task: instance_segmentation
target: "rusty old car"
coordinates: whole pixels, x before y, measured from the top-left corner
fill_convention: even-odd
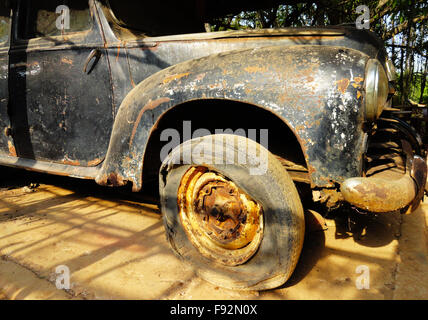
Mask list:
[[[175,253],[208,281],[227,288],[261,290],[279,286],[287,281],[295,268],[302,249],[305,231],[304,210],[301,199],[308,188],[311,200],[330,209],[344,204],[365,213],[386,214],[393,212],[412,213],[423,199],[426,179],[425,151],[417,134],[409,125],[388,113],[394,91],[395,74],[382,43],[374,33],[351,26],[242,30],[211,32],[206,23],[215,17],[251,6],[242,0],[233,5],[224,1],[148,2],[138,5],[115,0],[16,0],[0,2],[0,165],[96,181],[101,186],[128,187],[135,192],[153,192],[158,197],[168,241]],[[265,154],[267,166],[261,174],[252,174],[254,164],[251,160],[238,162],[235,157],[251,147],[258,155]],[[189,161],[180,161],[197,146],[203,151]],[[169,132],[183,133],[176,146],[171,144],[176,139]],[[210,140],[215,146],[211,154],[206,147]],[[186,134],[189,124],[194,134]],[[256,135],[246,134],[255,129]]]

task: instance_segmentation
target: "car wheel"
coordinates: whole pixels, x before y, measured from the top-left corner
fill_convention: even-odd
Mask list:
[[[302,205],[296,187],[287,172],[273,154],[256,142],[240,136],[223,134],[202,137],[187,141],[174,149],[163,162],[160,172],[160,190],[161,206],[167,238],[174,252],[182,259],[194,267],[199,276],[216,285],[230,289],[263,290],[280,286],[288,280],[296,265],[302,248],[304,236],[304,217]]]

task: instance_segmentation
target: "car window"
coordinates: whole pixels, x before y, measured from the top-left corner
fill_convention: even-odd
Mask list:
[[[1,3],[0,4],[0,44],[2,44],[8,41],[10,29],[10,10],[8,6],[3,2]]]
[[[195,4],[195,1],[182,1],[174,0],[150,1],[108,0],[107,3],[120,26],[144,33],[147,36],[162,36],[178,34],[205,32],[204,24]]]
[[[91,26],[91,17],[89,7],[88,0],[39,0],[35,1],[27,0],[22,2],[21,9],[21,19],[25,20],[20,22],[20,38],[27,39],[45,37],[50,37],[73,33],[83,31],[89,30]]]

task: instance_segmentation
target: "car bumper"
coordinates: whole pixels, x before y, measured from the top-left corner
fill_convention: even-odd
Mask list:
[[[361,177],[351,178],[344,181],[341,186],[341,192],[345,201],[358,208],[369,212],[380,213],[391,212],[401,210],[410,213],[417,209],[424,195],[424,191],[427,178],[427,165],[424,159],[418,156],[413,156],[408,163],[407,169],[405,175],[394,172],[385,172],[368,177]]]

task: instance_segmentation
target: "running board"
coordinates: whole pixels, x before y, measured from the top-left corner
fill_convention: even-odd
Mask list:
[[[82,179],[94,180],[98,173],[101,164],[96,167],[83,167],[60,164],[52,162],[41,161],[29,159],[19,158],[14,157],[5,155],[0,155],[0,165],[17,168],[38,172],[70,177]]]

